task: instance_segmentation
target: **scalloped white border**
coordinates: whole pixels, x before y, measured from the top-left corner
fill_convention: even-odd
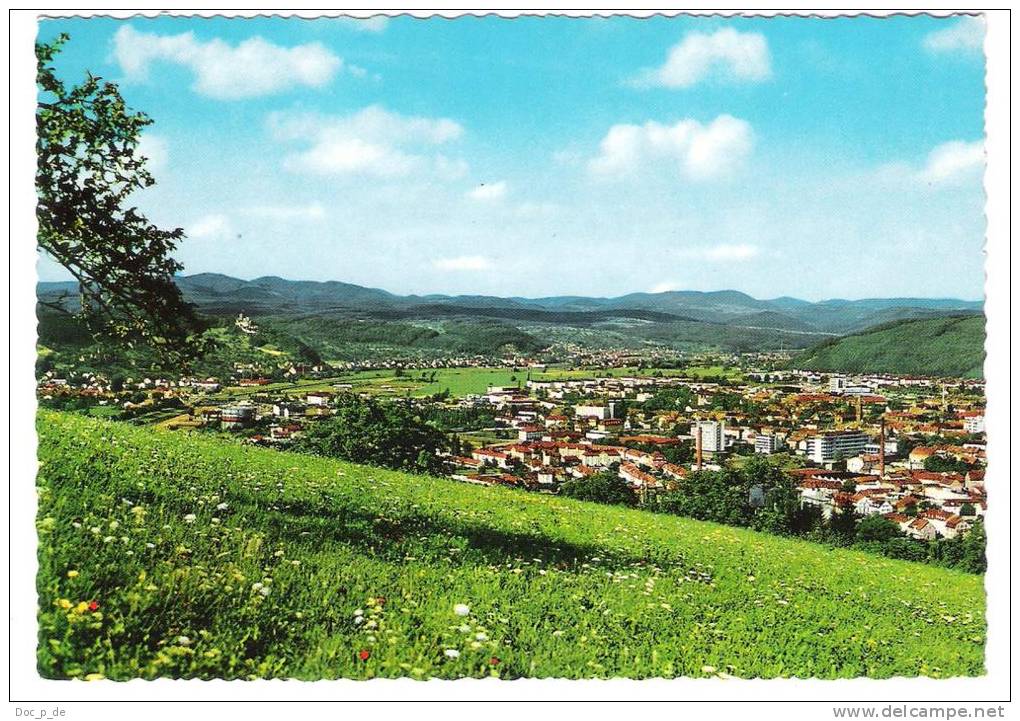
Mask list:
[[[132,701],[223,700],[247,701],[430,700],[672,700],[730,702],[735,713],[778,719],[831,717],[832,699],[884,703],[904,699],[951,702],[955,706],[1008,697],[1011,633],[1009,610],[1011,555],[1006,542],[1013,505],[1008,483],[1013,438],[1010,432],[1010,387],[1009,114],[1009,11],[937,10],[930,14],[988,12],[986,114],[988,253],[986,293],[989,454],[989,484],[993,498],[988,519],[990,569],[986,579],[990,631],[987,652],[989,675],[975,679],[912,679],[825,681],[800,680],[740,681],[678,679],[588,681],[524,680],[505,682],[472,680],[419,682],[404,680],[304,682],[144,681],[92,684],[46,681],[35,675],[35,500],[31,481],[35,470],[34,397],[34,246],[23,239],[34,234],[34,42],[36,17],[101,14],[117,17],[152,16],[168,12],[147,8],[96,11],[74,8],[10,13],[10,155],[11,251],[8,270],[10,285],[10,403],[11,498],[10,529],[16,555],[11,565],[11,698],[29,700],[20,707],[51,710],[57,705],[68,710],[67,718],[135,719],[139,711],[130,704],[62,703],[61,698]],[[172,15],[248,17],[258,15],[368,17],[375,14],[454,17],[465,14],[497,14],[503,17],[539,14],[556,14],[576,17],[625,14],[637,17],[680,12],[659,10],[566,9],[553,11],[513,10],[495,8],[433,11],[420,6],[393,11],[372,7],[358,10],[172,10]],[[877,16],[925,13],[925,9],[887,10],[734,10],[713,8],[683,12],[701,15],[809,15],[823,18],[858,14]],[[146,715],[170,718],[199,708],[164,705],[145,708]],[[246,708],[244,713],[274,718],[283,708],[270,705]],[[430,706],[405,709],[415,714],[448,716],[449,710]],[[815,701],[819,704],[735,704],[739,701]],[[488,708],[482,713],[498,718],[526,710],[510,707],[505,711]],[[296,713],[316,715],[336,711],[303,704]],[[201,706],[202,716],[233,712],[227,707]],[[722,709],[704,707],[708,714]]]

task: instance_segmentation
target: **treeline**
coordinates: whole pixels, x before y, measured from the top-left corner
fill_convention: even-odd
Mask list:
[[[265,327],[299,340],[325,357],[340,359],[352,354],[352,346],[363,346],[356,349],[357,354],[364,355],[364,347],[407,349],[463,354],[493,355],[510,348],[527,353],[540,351],[547,345],[532,335],[506,323],[482,320],[476,322],[450,320],[442,321],[434,326],[419,325],[407,322],[313,316],[296,318],[277,317],[255,320]]]
[[[833,513],[827,520],[818,507],[801,505],[799,492],[792,478],[782,470],[760,457],[752,457],[742,469],[725,469],[721,471],[698,471],[671,483],[667,490],[644,498],[634,495],[613,468],[589,478],[565,483],[561,489],[563,495],[596,502],[638,505],[645,509],[808,540],[833,546],[854,548],[888,557],[927,563],[982,574],[986,568],[985,548],[986,542],[983,524],[977,521],[967,534],[950,539],[923,541],[906,537],[896,524],[878,515],[861,518],[850,511]]]

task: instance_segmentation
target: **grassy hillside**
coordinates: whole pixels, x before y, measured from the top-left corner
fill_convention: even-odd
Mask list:
[[[795,359],[794,366],[799,368],[843,372],[880,372],[936,376],[983,377],[985,322],[984,316],[967,316],[893,322],[814,346]]]
[[[46,677],[298,677],[646,677],[667,676],[813,677],[978,675],[984,673],[985,607],[981,577],[804,543],[696,521],[501,489],[477,487],[202,438],[47,412],[39,414],[39,672]]]

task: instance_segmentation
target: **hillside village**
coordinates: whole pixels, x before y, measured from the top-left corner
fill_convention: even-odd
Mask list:
[[[964,535],[987,510],[985,480],[984,381],[881,375],[838,375],[777,368],[776,357],[765,353],[724,359],[741,367],[737,377],[701,378],[650,370],[606,377],[599,371],[636,362],[633,354],[587,352],[574,363],[597,362],[588,372],[557,377],[546,365],[523,357],[502,359],[509,368],[524,369],[515,385],[490,386],[483,392],[405,398],[418,407],[475,412],[493,420],[483,437],[449,428],[454,448],[440,453],[449,477],[471,484],[508,486],[555,494],[563,483],[609,470],[618,475],[645,504],[697,470],[717,470],[754,454],[776,457],[796,482],[802,506],[817,507],[824,518],[848,512],[860,517],[879,514],[897,525],[906,536],[926,540]],[[341,394],[396,393],[399,389],[384,384],[365,389],[356,379],[335,381],[337,368],[292,366],[285,373],[293,382],[319,381],[308,391],[278,383],[242,367],[232,379],[160,378],[130,379],[117,389],[98,377],[85,375],[74,381],[44,375],[38,389],[43,402],[82,396],[100,407],[143,410],[155,401],[174,409],[163,427],[211,430],[241,435],[250,443],[285,448],[311,425],[331,416],[334,402]],[[462,360],[448,364],[461,367],[494,362],[490,359]],[[250,320],[238,318],[239,331],[251,332]],[[393,381],[422,369],[398,369]]]

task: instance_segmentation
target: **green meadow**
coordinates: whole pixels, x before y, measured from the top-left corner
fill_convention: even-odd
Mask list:
[[[985,603],[982,577],[638,510],[608,507],[508,489],[480,487],[237,444],[184,432],[168,433],[73,415],[41,411],[38,418],[39,671],[45,678],[120,679],[169,677],[247,679],[257,678],[488,677],[807,677],[976,676],[984,673]]]

